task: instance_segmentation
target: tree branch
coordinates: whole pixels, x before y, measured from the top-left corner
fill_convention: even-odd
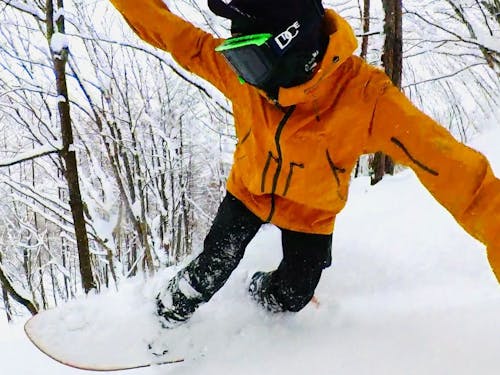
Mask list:
[[[0,0],[0,2],[4,3],[5,5],[3,8],[11,7],[23,13],[29,14],[30,15],[34,17],[38,20],[41,21],[45,21],[45,18],[43,14],[36,9],[25,4],[17,1],[11,0]]]
[[[16,301],[28,309],[31,314],[35,316],[38,312],[38,307],[31,301],[25,298],[18,293],[13,286],[7,277],[3,270],[3,269],[0,263],[0,282],[9,295]]]
[[[442,76],[431,78],[418,82],[411,83],[404,86],[403,85],[403,89],[407,89],[408,88],[417,86],[426,83],[434,81],[438,81],[438,80],[450,78],[459,74],[467,70],[477,66],[484,65],[488,65],[484,62],[480,62],[465,67],[449,74],[444,75]]]
[[[482,43],[478,40],[473,38],[467,38],[460,35],[447,28],[429,20],[416,12],[405,10],[405,14],[409,14],[414,16],[418,18],[428,24],[436,28],[457,38],[456,42],[457,41],[474,45],[480,48],[484,48],[488,50],[496,53],[500,53],[500,51],[491,48]]]
[[[229,115],[232,115],[232,111],[226,106],[218,101],[202,83],[199,83],[188,77],[188,75],[184,73],[173,63],[165,59],[162,55],[163,52],[154,51],[149,48],[136,45],[129,43],[106,39],[99,36],[98,37],[97,41],[120,46],[121,47],[128,48],[142,52],[157,59],[159,61],[167,65],[171,70],[176,75],[187,83],[195,87],[206,96],[211,99],[214,100],[218,107]],[[82,40],[96,41],[96,38],[79,34],[75,34],[67,33],[67,35],[79,38]]]
[[[16,158],[15,158],[8,160],[0,161],[0,168],[4,167],[8,167],[28,161],[33,160],[40,157],[52,154],[56,154],[60,152],[60,150],[58,149],[45,150],[41,149],[38,153],[32,153],[28,156],[24,156],[22,155]]]

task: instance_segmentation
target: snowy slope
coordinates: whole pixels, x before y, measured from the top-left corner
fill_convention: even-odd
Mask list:
[[[132,374],[239,374],[332,374],[351,375],[374,374],[394,375],[409,374],[470,374],[493,375],[500,374],[500,289],[489,268],[483,246],[466,234],[420,185],[411,171],[405,171],[371,188],[366,177],[355,180],[352,185],[349,203],[338,219],[334,237],[333,266],[326,271],[317,290],[320,306],[311,305],[298,314],[271,316],[254,305],[245,294],[248,278],[256,269],[271,270],[280,260],[279,232],[271,226],[264,227],[248,248],[245,258],[222,291],[196,313],[189,325],[163,340],[172,342],[185,353],[187,361],[182,364],[128,372]],[[23,338],[20,324],[10,328],[0,322],[0,374],[42,375],[79,374],[84,372],[63,367],[46,359]],[[131,304],[146,303],[167,276],[169,271],[144,285],[141,280],[132,280],[123,290],[119,298]],[[473,146],[485,151],[500,176],[500,131],[496,130],[484,135],[473,142]],[[102,303],[102,311],[115,308],[111,303]],[[152,318],[136,324],[147,326],[153,324]]]

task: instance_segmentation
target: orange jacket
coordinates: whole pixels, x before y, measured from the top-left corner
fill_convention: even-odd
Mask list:
[[[411,167],[425,186],[468,232],[488,246],[488,259],[500,281],[500,180],[495,177],[485,157],[455,140],[446,130],[416,108],[390,81],[382,71],[367,64],[352,54],[358,44],[348,23],[331,9],[326,12],[325,27],[331,36],[328,48],[318,70],[310,81],[292,88],[281,88],[278,99],[281,109],[266,99],[265,95],[250,85],[242,85],[221,55],[213,51],[222,41],[199,29],[170,12],[162,0],[111,0],[139,36],[147,42],[170,53],[182,67],[214,84],[232,102],[238,142],[227,188],[260,218],[286,229],[311,233],[330,234],[333,230],[335,215],[345,206],[351,173],[359,155],[380,150],[392,156],[397,162]]]

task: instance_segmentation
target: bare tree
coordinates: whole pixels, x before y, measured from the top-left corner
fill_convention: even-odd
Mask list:
[[[64,175],[68,184],[69,196],[69,201],[71,208],[79,257],[81,278],[84,291],[88,292],[96,287],[92,271],[88,239],[85,219],[84,206],[81,195],[78,173],[78,168],[75,151],[72,147],[74,142],[73,137],[72,123],[66,76],[66,66],[68,59],[68,49],[67,45],[56,45],[55,37],[64,38],[65,32],[65,17],[63,13],[55,14],[54,5],[53,0],[47,0],[46,5],[46,15],[47,39],[51,48],[52,59],[54,66],[58,99],[58,106],[62,138],[62,147],[60,154],[65,163],[64,170]],[[57,8],[60,10],[64,9],[64,5],[63,0],[57,0]]]
[[[363,31],[360,57],[366,60],[368,52],[369,36],[368,34],[370,30],[370,7],[371,3],[370,0],[363,0],[363,5],[362,10],[360,6],[360,14],[362,22],[362,33]]]
[[[0,282],[3,290],[5,291],[4,294],[6,293],[11,296],[14,300],[22,305],[34,316],[38,311],[38,307],[31,301],[20,294],[16,289],[6,274],[3,270],[2,265],[2,257],[0,251]],[[4,303],[8,303],[8,301]]]
[[[385,40],[382,61],[385,71],[395,86],[401,88],[402,76],[403,49],[402,14],[402,0],[382,0],[385,14],[384,27]],[[371,161],[371,184],[374,185],[380,181],[386,173],[394,174],[394,161],[388,156],[381,152],[377,152]]]
[[[440,20],[418,12],[412,11],[408,13],[418,17],[421,21],[426,23],[446,34],[454,41],[473,46],[479,50],[486,64],[500,76],[500,51],[496,42],[498,35],[499,14],[500,6],[498,0],[485,1],[471,0],[460,2],[449,0],[443,0],[449,7],[450,11],[445,11],[441,10],[440,14],[447,16],[449,21],[461,23],[464,26],[463,31],[454,27],[450,27],[441,23]]]
[[[2,290],[2,297],[6,314],[7,321],[10,322],[12,321],[12,313],[11,306],[9,300],[9,295],[6,288],[3,287],[3,285],[4,284],[0,285],[0,289]]]
[[[19,157],[11,163],[3,164],[10,165],[24,161],[32,160],[36,157],[42,156],[57,152],[63,161],[58,167],[64,171],[69,193],[69,202],[73,219],[73,226],[77,242],[80,264],[82,286],[86,292],[95,287],[90,262],[90,254],[84,215],[84,205],[82,201],[79,185],[78,170],[73,142],[72,123],[66,77],[66,67],[68,55],[68,47],[62,43],[65,37],[65,19],[62,10],[64,5],[62,0],[58,0],[56,5],[53,1],[46,0],[45,4],[36,4],[32,6],[27,6],[20,2],[15,1],[6,3],[5,7],[9,7],[18,12],[28,14],[33,17],[33,26],[38,27],[43,32],[50,47],[51,69],[55,77],[55,82],[59,124],[61,129],[62,147],[54,147],[45,152],[33,152],[27,157]],[[12,112],[20,119],[26,122],[26,126],[31,132],[33,128],[32,119],[13,103]],[[21,84],[25,87],[19,89],[19,94],[23,91],[29,92],[29,86],[33,87],[32,92],[39,95],[45,103],[46,95],[41,87],[34,86],[32,82],[26,81]],[[57,136],[53,133],[50,125],[44,125],[51,137],[51,142],[57,142]],[[28,108],[34,105],[29,99],[25,99]],[[52,118],[52,112],[47,104],[48,118]],[[12,41],[12,46],[20,45],[19,41]],[[35,117],[42,125],[44,120],[40,117]],[[21,56],[11,56],[21,62]],[[39,110],[32,110],[32,115]],[[42,67],[50,68],[49,64]],[[12,68],[12,74],[17,76]],[[22,62],[24,66],[29,62]]]
[[[459,139],[464,142],[479,131],[484,117],[489,117],[499,104],[500,81],[498,77],[500,70],[498,63],[498,45],[497,41],[500,36],[500,31],[494,11],[496,1],[461,0],[457,1],[424,1],[420,4],[405,2],[405,23],[408,27],[405,32],[405,67],[406,77],[403,88],[408,95],[425,110],[451,131]]]

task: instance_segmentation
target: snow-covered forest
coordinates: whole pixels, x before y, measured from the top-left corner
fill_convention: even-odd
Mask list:
[[[1,284],[0,307],[7,319],[55,306],[93,288],[119,287],[125,278],[139,274],[151,275],[198,250],[222,196],[235,142],[230,103],[216,90],[178,66],[167,53],[154,49],[138,39],[107,0],[0,0],[0,276]],[[492,127],[500,127],[500,2],[496,0],[403,0],[403,90],[416,104],[464,142]],[[384,22],[381,2],[341,0],[324,2],[349,20],[359,38],[360,50],[373,65],[381,65]],[[169,0],[171,9],[207,31],[223,36],[228,36],[227,24],[209,12],[205,0]],[[365,156],[360,163],[361,175],[369,174]]]

